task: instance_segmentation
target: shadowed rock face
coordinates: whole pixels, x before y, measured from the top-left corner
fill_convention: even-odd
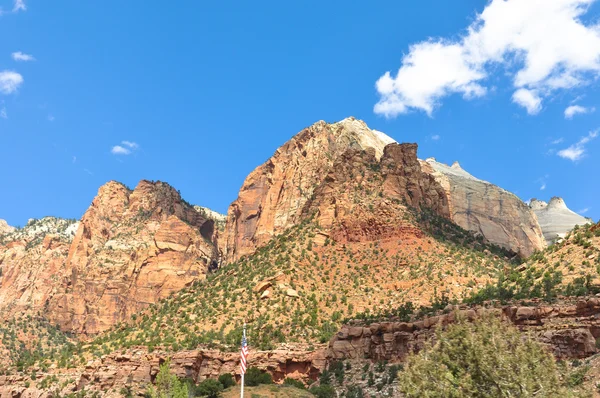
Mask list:
[[[530,200],[530,207],[536,215],[547,244],[550,245],[562,238],[577,225],[581,226],[589,223],[592,221],[570,210],[566,205],[563,199],[558,197],[552,197],[549,203],[535,199]]]
[[[431,158],[421,162],[425,171],[429,171],[444,188],[448,197],[450,212],[450,219],[463,228],[482,235],[490,242],[515,252],[525,257],[530,255],[537,250],[541,250],[546,246],[544,238],[536,217],[532,210],[515,195],[503,189],[488,182],[477,179],[461,168],[457,161],[450,167]]]

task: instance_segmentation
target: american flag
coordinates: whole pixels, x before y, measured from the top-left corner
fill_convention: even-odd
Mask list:
[[[241,362],[240,364],[241,374],[246,374],[247,364],[248,350],[246,336],[245,338],[245,334],[242,339],[241,350]]]

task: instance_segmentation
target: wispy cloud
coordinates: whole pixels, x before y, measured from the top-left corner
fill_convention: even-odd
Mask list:
[[[578,213],[582,215],[587,213],[590,209],[591,208],[584,208],[578,211]]]
[[[0,71],[0,93],[5,94],[10,94],[16,92],[21,84],[22,84],[24,80],[22,76],[18,73],[13,71],[3,70],[5,71]]]
[[[540,187],[539,189],[543,191],[544,190],[546,189],[547,185],[547,181],[551,175],[547,174],[542,177],[538,178],[535,182],[537,185],[538,183]]]
[[[112,154],[117,155],[128,155],[132,153],[137,150],[140,146],[136,143],[131,141],[122,141],[120,145],[116,145],[112,147],[111,152]]]
[[[9,118],[8,117],[6,107],[2,107],[0,110],[0,118],[5,119]]]
[[[137,143],[129,141],[123,141],[120,143],[133,150],[140,148],[139,147],[139,145]]]
[[[556,139],[552,141],[551,142],[552,145],[556,145],[562,143],[564,140],[565,139],[561,137],[561,138]]]
[[[89,175],[93,175],[93,172],[86,168],[84,168],[83,171]]]
[[[13,12],[26,11],[27,9],[27,7],[24,1],[25,0],[16,0],[14,1]]]
[[[47,119],[48,121],[52,122],[56,119],[55,118],[52,114],[48,114]]]
[[[31,61],[35,61],[36,59],[32,55],[23,53],[24,52],[18,51],[17,52],[13,52],[11,55],[13,59],[14,60],[19,62],[20,61],[26,62]]]
[[[576,161],[580,160],[585,156],[586,152],[585,145],[589,142],[594,139],[598,136],[598,131],[591,131],[588,135],[583,137],[576,143],[568,147],[557,152],[557,155],[563,158],[568,159],[572,161]]]
[[[409,48],[395,76],[388,71],[377,80],[376,88],[381,100],[374,107],[374,112],[391,118],[418,109],[430,115],[446,96],[458,94],[467,99],[482,97],[489,91],[485,80],[500,66],[510,75],[514,90],[513,101],[526,109],[529,114],[536,114],[541,110],[543,100],[557,90],[578,87],[594,80],[600,73],[600,25],[596,20],[586,21],[582,18],[588,12],[589,6],[594,0],[491,0],[459,39],[447,38],[431,39],[413,44]]]
[[[433,141],[437,141],[441,138],[440,135],[436,135],[438,134],[431,136],[431,138]]]
[[[566,119],[572,119],[574,115],[581,114],[591,113],[595,111],[595,107],[585,107],[578,105],[572,105],[568,107],[564,110],[564,115]]]

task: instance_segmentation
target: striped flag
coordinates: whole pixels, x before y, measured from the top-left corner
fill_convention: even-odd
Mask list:
[[[242,339],[241,352],[241,360],[240,367],[241,373],[242,375],[246,373],[248,352],[247,341],[244,332],[244,335]]]

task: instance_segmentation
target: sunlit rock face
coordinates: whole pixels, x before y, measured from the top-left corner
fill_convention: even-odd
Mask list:
[[[531,199],[529,207],[533,210],[537,217],[547,244],[550,245],[562,238],[577,225],[581,226],[591,222],[589,218],[584,217],[574,212],[567,207],[563,199],[559,197],[552,197],[549,203],[535,199]]]
[[[438,162],[433,157],[422,162],[423,170],[431,173],[446,191],[449,199],[450,219],[463,228],[483,236],[490,242],[511,250],[523,256],[528,256],[537,250],[543,249],[546,245],[542,232],[533,210],[514,194],[486,181],[481,180],[473,176],[466,171],[456,162],[451,166]]]

